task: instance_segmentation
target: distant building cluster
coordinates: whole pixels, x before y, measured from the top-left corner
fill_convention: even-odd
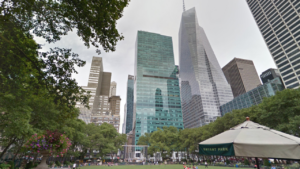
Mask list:
[[[110,124],[114,126],[118,132],[119,131],[120,123],[120,104],[121,100],[120,96],[116,96],[116,92],[117,82],[111,82],[111,78],[112,74],[109,72],[103,72],[103,62],[101,57],[93,57],[89,76],[88,85],[82,87],[85,91],[90,93],[89,105],[90,109],[86,108],[82,105],[78,103],[76,107],[79,107],[80,111],[79,119],[81,119],[87,123],[94,123],[100,125],[105,122]]]
[[[300,83],[300,5],[299,1],[270,1],[246,0],[278,69],[271,68],[265,71],[259,76],[255,68],[253,61],[240,58],[234,58],[222,68],[220,66],[203,28],[199,25],[195,8],[183,12],[179,32],[179,64],[175,66],[172,37],[144,31],[138,31],[135,46],[135,55],[134,74],[127,77],[127,88],[126,103],[124,107],[124,119],[122,123],[122,132],[128,135],[128,144],[137,144],[140,136],[154,131],[165,126],[174,126],[179,129],[199,127],[211,123],[221,116],[238,109],[247,108],[261,103],[265,97],[270,97],[287,88],[294,89],[299,87]],[[111,73],[103,71],[102,58],[94,57],[89,78],[88,86],[82,87],[87,91],[91,91],[90,110],[80,107],[81,113],[79,118],[88,123],[92,122],[100,125],[105,121],[119,129],[120,123],[120,97],[116,95],[117,82],[111,82]]]

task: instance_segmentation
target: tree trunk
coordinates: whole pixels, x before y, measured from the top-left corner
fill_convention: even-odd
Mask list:
[[[19,146],[16,152],[15,153],[14,158],[13,156],[13,161],[15,161],[16,156],[17,156],[21,149],[23,145],[24,141],[23,138],[20,142]]]
[[[15,161],[15,159],[19,152],[22,146],[23,145],[20,145],[15,153],[14,157],[13,157],[12,161]]]
[[[5,148],[1,153],[0,155],[0,159],[1,159],[11,145],[15,142],[16,138],[13,138],[8,144]]]

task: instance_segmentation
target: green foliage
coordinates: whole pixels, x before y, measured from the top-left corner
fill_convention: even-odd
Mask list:
[[[73,164],[69,161],[65,161],[65,165],[70,166]]]
[[[61,164],[59,161],[55,161],[56,166],[59,166],[60,168]]]
[[[123,37],[116,28],[116,20],[121,19],[123,10],[128,4],[129,0],[124,0],[120,1],[110,0],[103,1],[99,0],[93,1],[77,1],[63,0],[59,1],[35,0],[27,1],[29,0],[12,0],[10,1],[3,1],[0,5],[1,18],[0,23],[8,24],[15,23],[20,29],[26,33],[31,33],[39,37],[43,37],[47,42],[52,43],[60,40],[61,36],[66,35],[69,31],[76,30],[78,35],[83,41],[86,46],[94,45],[97,49],[101,46],[106,52],[115,50],[116,42],[123,39]]]
[[[2,163],[1,165],[0,163],[0,169],[7,169],[11,167],[11,165],[10,164],[6,164]]]
[[[175,127],[163,127],[162,129],[158,128],[159,129],[151,134],[149,134],[147,133],[139,138],[138,145],[150,145],[149,150],[148,148],[148,153],[152,155],[153,153],[160,152],[161,155],[163,159],[164,160],[169,157],[171,157],[172,152],[175,150],[179,150],[178,140],[179,138],[179,132],[177,128]]]
[[[266,166],[271,166],[271,165],[268,159],[264,159],[263,161],[263,165]]]
[[[199,155],[194,151],[198,150],[198,146],[199,142],[203,141],[223,132],[245,121],[246,117],[250,117],[250,120],[265,126],[296,136],[300,137],[300,89],[285,89],[284,91],[278,92],[273,96],[268,98],[264,98],[261,104],[244,109],[236,110],[226,114],[222,117],[217,118],[217,120],[207,125],[198,128],[186,129],[177,132],[176,129],[168,128],[159,129],[151,134],[146,134],[140,137],[138,144],[143,145],[147,144],[150,145],[149,150],[150,154],[157,152],[169,151],[187,151],[188,155],[191,154]],[[227,160],[227,165],[231,162]],[[245,160],[245,164],[250,162]]]
[[[145,133],[144,135],[140,136],[138,141],[137,145],[150,145],[150,143],[151,133]]]
[[[82,121],[78,120],[79,111],[75,106],[78,101],[88,108],[89,92],[86,93],[70,75],[77,72],[74,67],[81,67],[85,65],[85,61],[79,59],[79,56],[68,49],[55,48],[51,49],[47,52],[41,52],[41,45],[37,44],[33,39],[33,35],[44,38],[49,43],[58,41],[61,37],[74,29],[77,31],[77,35],[81,37],[87,47],[92,45],[99,49],[100,45],[106,52],[115,50],[116,43],[124,37],[116,30],[116,20],[122,17],[123,10],[128,4],[129,0],[116,1],[112,0],[102,1],[98,0],[94,1],[82,1],[78,2],[66,0],[59,1],[35,0],[5,0],[0,3],[0,98],[0,110],[1,114],[0,119],[0,144],[4,147],[4,151],[0,153],[0,159],[8,148],[14,145],[14,152],[24,151],[21,147],[27,139],[34,133],[41,133],[46,130],[59,130],[66,133],[72,140],[73,147],[72,155],[79,155],[75,147],[80,146],[87,145],[87,140],[84,135],[85,125]],[[117,141],[113,143],[115,147],[119,146],[126,136],[116,137]]]
[[[33,164],[33,168],[35,168],[40,164],[36,162]]]
[[[244,161],[244,165],[250,165],[250,163],[248,159],[245,159]]]
[[[300,167],[299,163],[294,163],[288,167],[295,168],[299,168]]]
[[[127,138],[126,134],[119,134],[115,128],[112,125],[105,123],[99,126],[92,123],[89,124],[87,124],[85,129],[85,133],[87,137],[82,141],[82,145],[84,150],[83,152],[85,152],[88,150],[95,150],[99,151],[99,152],[98,156],[103,157],[107,154],[112,153],[117,153],[118,149],[121,149],[123,144],[124,145],[127,139]]]
[[[51,168],[54,163],[53,161],[52,161],[51,162],[50,160],[49,165]]]
[[[29,169],[33,168],[33,162],[31,160],[30,162],[26,164],[25,169]]]

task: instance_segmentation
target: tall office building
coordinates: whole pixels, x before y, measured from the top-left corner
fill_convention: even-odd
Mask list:
[[[125,120],[126,118],[125,129],[125,134],[129,133],[132,129],[133,123],[133,116],[134,100],[134,76],[130,75],[128,75],[127,88],[127,95],[126,108],[126,113]]]
[[[89,91],[91,96],[89,100],[89,105],[90,109],[85,108],[79,103],[77,103],[77,107],[79,107],[80,111],[79,119],[81,119],[87,123],[93,122],[94,123],[100,125],[105,122],[113,125],[119,132],[120,119],[119,114],[120,104],[118,100],[121,100],[119,96],[115,96],[109,97],[110,93],[111,83],[111,72],[103,72],[103,62],[101,57],[93,57],[89,76],[88,85],[86,86],[82,86],[83,90]],[[113,103],[113,105],[110,104]]]
[[[179,71],[181,83],[181,96],[184,126],[186,128],[192,128],[199,127],[214,121],[217,117],[221,116],[220,109],[219,107],[233,99],[232,92],[230,86],[226,80],[224,75],[203,29],[199,26],[195,8],[193,8],[183,12],[181,22],[179,34],[179,65],[180,71]]]
[[[266,83],[271,80],[276,79],[274,78],[279,77],[281,80],[281,77],[278,69],[275,69],[271,68],[267,70],[261,73],[263,74],[260,75],[261,81],[264,83],[262,84]]]
[[[174,63],[174,58],[172,42],[172,38],[168,36],[152,33],[142,31],[138,31],[136,43],[135,66],[134,96],[134,125],[133,127],[135,139],[135,145],[138,141],[139,137],[146,133],[150,133],[164,126],[174,126],[179,129],[183,129],[183,121],[182,116],[180,94],[179,81],[177,76],[178,70]]]
[[[258,0],[246,0],[251,11],[264,39],[275,62],[278,68],[281,75],[286,88],[298,88],[300,80],[300,42],[300,4],[299,0],[277,0],[279,1],[269,0],[264,1]]]
[[[117,83],[113,81],[114,82],[111,82],[110,88],[110,92],[109,97],[114,96],[116,96],[116,93]]]
[[[234,97],[236,97],[251,90],[262,84],[261,83],[259,77],[254,65],[253,61],[237,58],[235,58],[222,68],[222,70],[228,82],[231,86],[231,87]]]
[[[127,105],[125,102],[124,109],[124,114],[122,128],[122,134],[126,134],[126,125],[127,111]]]
[[[81,108],[80,109],[80,114],[78,118],[81,119],[87,123],[90,123],[91,117],[91,115],[98,112],[97,110],[99,109],[99,96],[101,92],[102,82],[102,77],[104,73],[109,76],[109,73],[105,72],[103,72],[103,67],[102,58],[100,57],[93,57],[88,81],[88,85],[86,86],[82,86],[83,89],[90,93],[91,96],[89,100],[89,105],[90,109],[85,108],[79,103],[77,103],[77,107]],[[108,82],[103,82],[104,84],[104,85]]]

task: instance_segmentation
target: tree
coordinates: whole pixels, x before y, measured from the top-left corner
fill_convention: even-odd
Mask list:
[[[155,154],[158,152],[160,153],[163,160],[164,160],[171,157],[174,150],[177,150],[178,145],[179,133],[178,129],[176,127],[172,126],[170,127],[163,127],[162,129],[158,128],[158,130],[153,132],[150,137],[150,141],[149,154]]]
[[[81,152],[79,150],[83,149],[86,144],[87,146],[88,142],[86,134],[86,128],[87,126],[85,122],[79,119],[75,118],[72,119],[67,119],[65,123],[62,125],[60,130],[58,130],[62,133],[65,133],[71,141],[72,142],[72,146],[70,148],[67,155],[71,155],[76,157],[80,156]]]
[[[217,120],[207,125],[197,128],[189,129],[185,129],[178,132],[178,141],[175,141],[176,133],[175,129],[165,127],[154,132],[151,135],[146,133],[140,137],[138,144],[140,145],[149,143],[149,153],[161,152],[163,158],[166,158],[163,152],[166,151],[166,152],[182,150],[187,152],[189,158],[190,154],[197,155],[199,154],[194,152],[198,149],[199,142],[203,141],[223,132],[245,121],[246,117],[250,117],[252,122],[256,122],[271,128],[290,134],[298,136],[300,135],[300,128],[299,130],[300,122],[300,89],[293,90],[291,89],[286,89],[269,98],[264,98],[261,104],[253,106],[248,108],[236,110],[226,114],[222,117],[217,118]]]
[[[137,145],[150,145],[150,143],[151,133],[146,133],[140,137],[139,138]]]
[[[108,154],[113,154],[117,153],[118,149],[121,149],[121,146],[125,144],[126,140],[126,135],[124,134],[119,134],[115,128],[111,125],[106,123],[104,123],[100,126],[92,123],[86,125],[85,132],[87,135],[86,141],[83,144],[83,152],[86,153],[88,149],[91,153],[94,150],[98,151],[99,153],[98,152],[99,157],[103,157]]]
[[[288,133],[295,135],[299,135],[299,123],[296,122],[295,119],[299,119],[300,111],[300,91],[299,89],[295,90],[291,89],[286,89],[284,90],[275,94],[277,95],[267,98],[265,98],[261,104],[259,106],[261,111],[257,112],[259,117],[258,122],[263,124],[271,128]]]
[[[30,1],[26,0],[3,0],[0,4],[0,24],[15,24],[22,29],[21,30],[27,34],[33,33],[34,35],[45,38],[47,42],[51,43],[60,40],[61,36],[66,34],[74,29],[77,31],[77,35],[81,37],[87,47],[91,45],[99,48],[100,44],[106,52],[111,51],[115,51],[116,42],[123,39],[123,37],[116,28],[116,20],[121,19],[123,10],[128,4],[129,0],[108,0],[104,1],[100,0],[90,1],[81,1],[61,0],[57,1],[41,0],[34,0]]]

